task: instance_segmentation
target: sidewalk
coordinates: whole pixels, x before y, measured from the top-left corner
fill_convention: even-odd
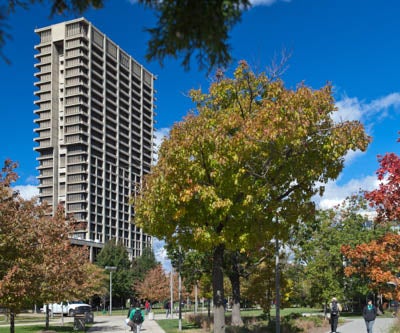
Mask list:
[[[94,316],[94,325],[87,332],[107,332],[126,333],[130,332],[130,327],[126,325],[125,318],[126,320],[126,316],[109,316],[106,315],[102,316]],[[149,320],[147,315],[141,327],[141,333],[165,333],[165,331],[159,326],[155,320]]]
[[[364,320],[365,319],[360,318],[359,319],[355,319],[348,322],[339,326],[337,329],[337,333],[361,333],[366,332],[366,326]],[[393,325],[395,319],[391,318],[377,318],[374,325],[373,330],[374,333],[387,333],[389,332],[389,328]],[[326,333],[330,333],[330,329],[329,331]]]

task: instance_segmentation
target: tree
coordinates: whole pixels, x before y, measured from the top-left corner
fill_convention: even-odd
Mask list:
[[[389,298],[394,298],[398,299],[400,296],[400,249],[399,245],[400,237],[397,231],[399,226],[400,212],[400,157],[393,153],[389,153],[383,156],[378,156],[380,166],[377,172],[377,176],[380,183],[378,188],[369,192],[365,192],[365,197],[369,202],[370,206],[375,209],[377,213],[374,228],[378,228],[383,226],[390,229],[384,235],[377,239],[365,242],[361,242],[356,246],[342,246],[342,253],[348,258],[350,264],[346,268],[346,274],[349,276],[358,276],[366,280],[371,290],[378,292]]]
[[[14,333],[14,316],[25,307],[30,306],[36,302],[49,302],[65,300],[71,297],[88,297],[100,291],[99,280],[100,272],[89,262],[86,248],[73,247],[68,236],[73,230],[73,224],[66,220],[64,211],[61,206],[54,217],[48,216],[48,210],[46,204],[38,205],[34,199],[25,200],[12,190],[11,185],[18,177],[14,170],[18,165],[7,159],[0,175],[0,303],[10,311],[10,331]],[[45,324],[48,325],[48,317]]]
[[[147,60],[158,60],[162,64],[164,59],[168,56],[177,57],[180,53],[184,53],[182,64],[185,69],[189,69],[191,56],[197,51],[196,56],[200,69],[206,67],[210,69],[220,66],[225,67],[230,63],[231,58],[227,41],[229,37],[229,33],[233,26],[240,21],[242,12],[250,7],[250,0],[216,0],[180,1],[176,0],[172,1],[163,1],[141,0],[142,3],[156,10],[158,21],[155,28],[146,29],[152,35],[148,45]]]
[[[400,157],[393,153],[389,153],[383,156],[378,156],[378,160],[380,166],[376,173],[377,173],[377,177],[380,182],[378,189],[369,192],[365,192],[365,197],[369,202],[371,207],[375,209],[377,213],[376,222],[383,224],[393,223],[400,220]]]
[[[128,253],[125,247],[122,243],[118,242],[114,239],[107,241],[99,253],[96,259],[96,264],[104,269],[107,266],[114,266],[117,268],[112,277],[113,291],[113,296],[118,297],[123,305],[125,300],[133,296],[132,286],[133,276],[134,278],[133,271],[131,268],[131,262],[129,259]]]
[[[400,234],[388,233],[382,237],[367,243],[363,243],[353,247],[346,245],[342,245],[342,252],[350,263],[345,269],[346,276],[358,276],[368,283],[369,289],[390,299],[400,299],[400,290],[399,286],[400,280],[399,276],[400,268]]]
[[[271,305],[275,299],[275,294],[274,290],[275,286],[275,267],[274,248],[268,244],[263,250],[264,257],[253,269],[244,283],[244,291],[243,293],[246,298],[260,305],[264,312],[269,316]]]
[[[158,60],[162,65],[165,58],[170,56],[176,58],[183,54],[182,66],[189,70],[191,57],[195,53],[200,68],[211,68],[220,66],[225,67],[231,62],[230,47],[228,43],[229,33],[233,26],[241,20],[242,13],[250,7],[250,0],[223,0],[169,1],[137,0],[144,6],[154,10],[158,20],[154,28],[146,28],[151,37],[148,43],[147,60]],[[98,9],[103,7],[104,0],[51,0],[51,15],[64,13],[69,11],[81,13],[91,7]],[[17,7],[28,9],[31,4],[43,2],[42,0],[9,0],[0,13],[0,50],[10,36],[5,30],[5,20],[10,13],[14,12]]]
[[[89,298],[104,291],[104,279],[103,270],[89,262],[88,249],[85,247],[75,246],[71,244],[70,236],[74,231],[77,226],[74,220],[65,218],[65,211],[63,207],[59,206],[54,216],[50,218],[46,217],[41,224],[36,224],[31,227],[40,229],[40,232],[36,232],[37,241],[35,250],[38,260],[36,270],[39,272],[37,289],[39,293],[35,300],[46,304],[68,300]],[[46,310],[46,326],[48,329],[49,321],[49,314]],[[35,209],[40,210],[40,206]]]
[[[34,205],[33,201],[24,201],[15,193],[11,190],[11,184],[17,179],[17,175],[14,170],[18,166],[10,160],[6,160],[0,174],[0,302],[2,306],[9,309],[10,317],[10,332],[14,333],[14,316],[25,306],[29,305],[34,300],[35,283],[37,280],[36,270],[34,269],[37,258],[32,255],[37,239],[34,234],[35,230],[31,230],[33,220],[36,219],[35,211],[31,209]]]
[[[323,189],[315,186],[318,181],[324,183],[338,176],[343,167],[343,158],[350,149],[365,149],[369,141],[360,122],[334,123],[331,116],[335,110],[330,86],[315,91],[302,85],[295,90],[286,89],[280,80],[271,81],[265,74],[256,75],[244,61],[239,64],[232,79],[225,78],[219,72],[207,95],[196,89],[190,93],[197,110],[173,127],[160,149],[158,163],[146,178],[141,195],[135,199],[136,222],[147,232],[167,242],[181,245],[183,251],[191,248],[212,253],[212,273],[214,308],[214,332],[224,332],[223,264],[225,250],[241,251],[259,249],[264,242],[276,238],[285,241],[288,237],[288,231],[300,218],[313,214],[312,196]]]
[[[163,301],[169,298],[170,292],[170,284],[169,277],[165,273],[161,265],[159,264],[148,271],[145,279],[141,280],[136,280],[133,285],[135,291],[141,299],[147,299],[153,302],[156,301]]]
[[[144,248],[141,256],[134,259],[133,264],[132,262],[133,277],[135,281],[138,280],[143,280],[146,276],[147,272],[154,268],[158,266],[159,264],[156,259],[155,255],[151,247],[147,247],[145,248]]]
[[[354,246],[364,241],[378,238],[385,232],[383,228],[377,229],[371,229],[368,215],[364,213],[367,207],[367,203],[363,196],[356,195],[348,198],[340,205],[332,209],[318,211],[316,218],[307,219],[297,228],[292,246],[296,263],[304,268],[299,270],[297,274],[301,274],[300,285],[296,286],[297,290],[305,289],[309,291],[304,295],[308,305],[312,306],[316,304],[325,305],[334,296],[347,301],[356,299],[366,291],[367,287],[365,280],[345,277],[345,261],[341,250],[343,245]]]

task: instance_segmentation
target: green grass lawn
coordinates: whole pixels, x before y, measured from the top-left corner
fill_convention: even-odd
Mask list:
[[[167,333],[176,333],[180,332],[178,329],[179,322],[178,319],[166,319],[162,320],[157,320],[157,322],[162,329]],[[182,320],[182,331],[190,331],[191,333],[200,332],[201,330],[193,324],[186,322],[188,321]]]
[[[45,325],[43,324],[33,325],[15,326],[15,333],[37,333],[37,332],[45,329]],[[56,326],[50,325],[48,329],[53,331],[60,332],[73,332],[77,333],[80,332],[84,332],[82,331],[77,331],[73,329],[73,324],[71,323],[67,323],[63,325],[65,326]],[[0,328],[0,333],[8,333],[11,331],[10,330],[9,326],[3,326],[1,327]],[[87,329],[92,325],[87,325],[86,328]]]
[[[263,327],[268,325],[267,319],[263,315],[263,311],[258,309],[242,309],[241,312],[242,319],[246,321],[246,318],[256,318],[256,321],[259,326]],[[163,328],[166,333],[179,333],[178,326],[178,319],[167,319],[163,320],[157,320],[157,323]],[[285,309],[281,309],[280,313],[282,317],[284,317],[294,313],[302,314],[303,313],[309,313],[322,314],[322,310],[317,308],[313,309],[309,308],[289,308]],[[185,331],[187,333],[196,333],[205,332],[200,327],[196,327],[195,325],[182,320],[182,331]],[[236,333],[247,333],[252,331],[252,328],[248,327],[234,329]],[[271,312],[272,319],[275,315],[275,311],[273,308]],[[231,315],[231,312],[226,312],[226,316],[228,319]]]
[[[18,314],[15,319],[15,333],[28,333],[32,332],[37,333],[38,331],[45,330],[45,316],[42,314]],[[60,332],[74,332],[76,333],[84,331],[77,331],[73,329],[73,322],[64,322],[64,325],[62,325],[57,321],[61,318],[58,316],[56,317],[57,323],[53,322],[51,318],[50,320],[49,330]],[[7,323],[4,315],[0,315],[0,333],[10,333],[10,326],[8,321]],[[92,326],[92,324],[86,324],[86,330]]]

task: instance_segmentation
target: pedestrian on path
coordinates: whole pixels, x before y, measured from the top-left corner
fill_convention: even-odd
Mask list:
[[[171,308],[172,310],[171,303],[168,299],[166,302],[165,300],[164,307],[164,308],[166,312],[166,317],[167,319],[170,313],[172,317]]]
[[[336,333],[340,312],[342,309],[341,305],[338,303],[336,298],[334,297],[333,296],[332,301],[330,304],[330,315],[331,331],[332,333]]]
[[[132,309],[129,316],[128,326],[130,326],[132,331],[136,333],[139,333],[141,329],[142,324],[144,320],[144,314],[142,310],[141,309],[139,304],[137,304],[136,308]]]
[[[367,333],[373,333],[373,325],[374,325],[377,313],[377,309],[376,308],[372,303],[372,299],[368,299],[368,302],[366,306],[364,307],[363,312],[363,317],[365,321],[367,330]]]

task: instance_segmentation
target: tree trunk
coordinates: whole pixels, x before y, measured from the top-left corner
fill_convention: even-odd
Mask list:
[[[10,311],[10,333],[15,333],[15,313],[12,311]]]
[[[231,271],[229,275],[230,280],[232,288],[232,317],[231,326],[243,326],[243,321],[241,317],[240,310],[240,274],[239,269],[238,256],[236,252],[232,256],[232,264]]]
[[[49,304],[46,304],[45,309],[46,316],[45,317],[45,327],[47,331],[49,328]]]
[[[213,292],[214,314],[214,333],[225,333],[225,320],[224,297],[223,272],[223,264],[224,246],[220,244],[214,250],[213,257],[212,278]]]

